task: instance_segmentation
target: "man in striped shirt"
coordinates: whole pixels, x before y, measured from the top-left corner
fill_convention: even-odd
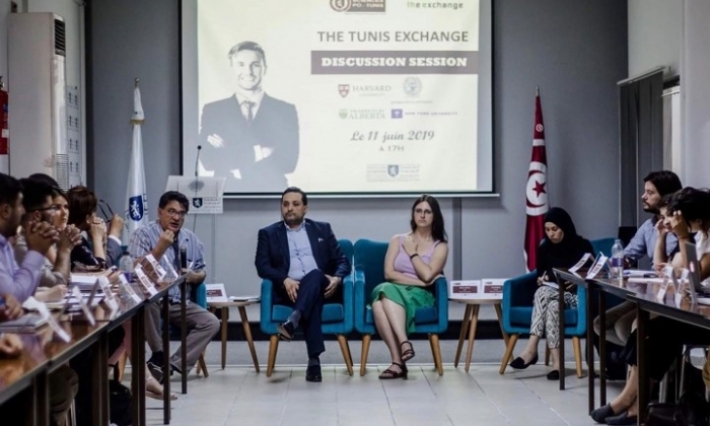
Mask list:
[[[200,285],[206,278],[203,245],[197,236],[188,229],[183,229],[184,220],[189,208],[188,200],[185,195],[175,191],[169,191],[160,196],[157,220],[137,229],[130,238],[129,252],[133,258],[138,260],[150,254],[167,270],[171,267],[176,271],[186,274],[186,282],[190,285]],[[191,369],[198,360],[200,355],[219,328],[219,322],[213,314],[193,303],[188,303],[186,309],[188,333],[186,341],[187,349],[186,365]],[[163,364],[162,341],[159,328],[160,322],[160,303],[153,303],[146,311],[146,339],[153,353],[147,365],[159,381],[165,375],[160,368]],[[180,306],[181,294],[179,286],[174,286],[169,293],[169,305],[170,322],[176,325],[180,324]],[[174,371],[184,373],[179,370],[181,349],[179,347],[170,358],[172,369],[168,374]],[[180,252],[183,248],[186,253],[188,268],[181,271]]]

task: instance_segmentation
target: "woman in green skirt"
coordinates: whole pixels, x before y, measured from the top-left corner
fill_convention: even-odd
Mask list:
[[[389,349],[393,364],[379,375],[380,379],[407,378],[406,362],[414,357],[415,353],[412,343],[408,339],[406,335],[414,330],[414,318],[416,309],[434,305],[436,299],[428,287],[440,276],[447,259],[448,249],[443,217],[437,199],[428,195],[422,195],[413,204],[410,221],[411,232],[395,236],[391,239],[385,258],[385,282],[374,288],[371,296],[373,313],[377,330]]]

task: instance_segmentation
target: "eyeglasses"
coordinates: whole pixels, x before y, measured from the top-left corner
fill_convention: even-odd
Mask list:
[[[431,215],[433,212],[431,210],[415,209],[415,214],[420,215],[422,214],[427,215]]]
[[[176,218],[182,219],[186,216],[187,212],[185,211],[178,211],[171,208],[172,209],[164,210],[169,216],[174,217],[178,217]]]
[[[97,203],[102,215],[106,221],[110,221],[114,216],[115,214],[109,203],[99,198],[98,203]],[[104,209],[104,205],[108,211],[108,215],[105,209]]]

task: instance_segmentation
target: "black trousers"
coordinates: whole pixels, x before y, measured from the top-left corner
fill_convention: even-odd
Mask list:
[[[318,356],[325,351],[324,340],[322,330],[322,311],[325,303],[342,303],[342,287],[338,288],[335,294],[331,298],[325,299],[324,292],[330,282],[322,271],[316,269],[305,275],[300,281],[296,301],[292,302],[289,298],[283,285],[275,286],[274,299],[275,304],[290,306],[301,312],[299,327],[303,331],[306,343],[309,358]]]
[[[675,359],[681,354],[683,345],[701,345],[706,346],[710,345],[710,330],[693,326],[663,317],[658,317],[648,322],[647,345],[650,355],[648,369],[649,377],[657,381],[661,380]],[[623,351],[623,355],[628,365],[633,366],[637,365],[637,331],[634,329]]]

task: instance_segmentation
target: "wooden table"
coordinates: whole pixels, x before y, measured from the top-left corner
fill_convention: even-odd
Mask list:
[[[249,346],[252,359],[256,372],[259,373],[260,369],[258,360],[252,336],[250,325],[246,311],[246,307],[254,304],[261,303],[258,301],[231,301],[227,302],[208,302],[208,307],[214,312],[221,310],[220,322],[221,324],[221,366],[224,370],[226,363],[226,348],[229,313],[229,308],[234,307],[238,308],[245,337]]]
[[[508,336],[503,329],[501,308],[502,298],[487,298],[475,299],[449,298],[449,301],[467,304],[462,322],[454,363],[454,367],[458,367],[463,345],[465,339],[468,338],[468,343],[465,366],[465,372],[469,371],[478,319],[479,311],[481,305],[493,305],[497,314],[499,325],[507,348],[508,340]]]

